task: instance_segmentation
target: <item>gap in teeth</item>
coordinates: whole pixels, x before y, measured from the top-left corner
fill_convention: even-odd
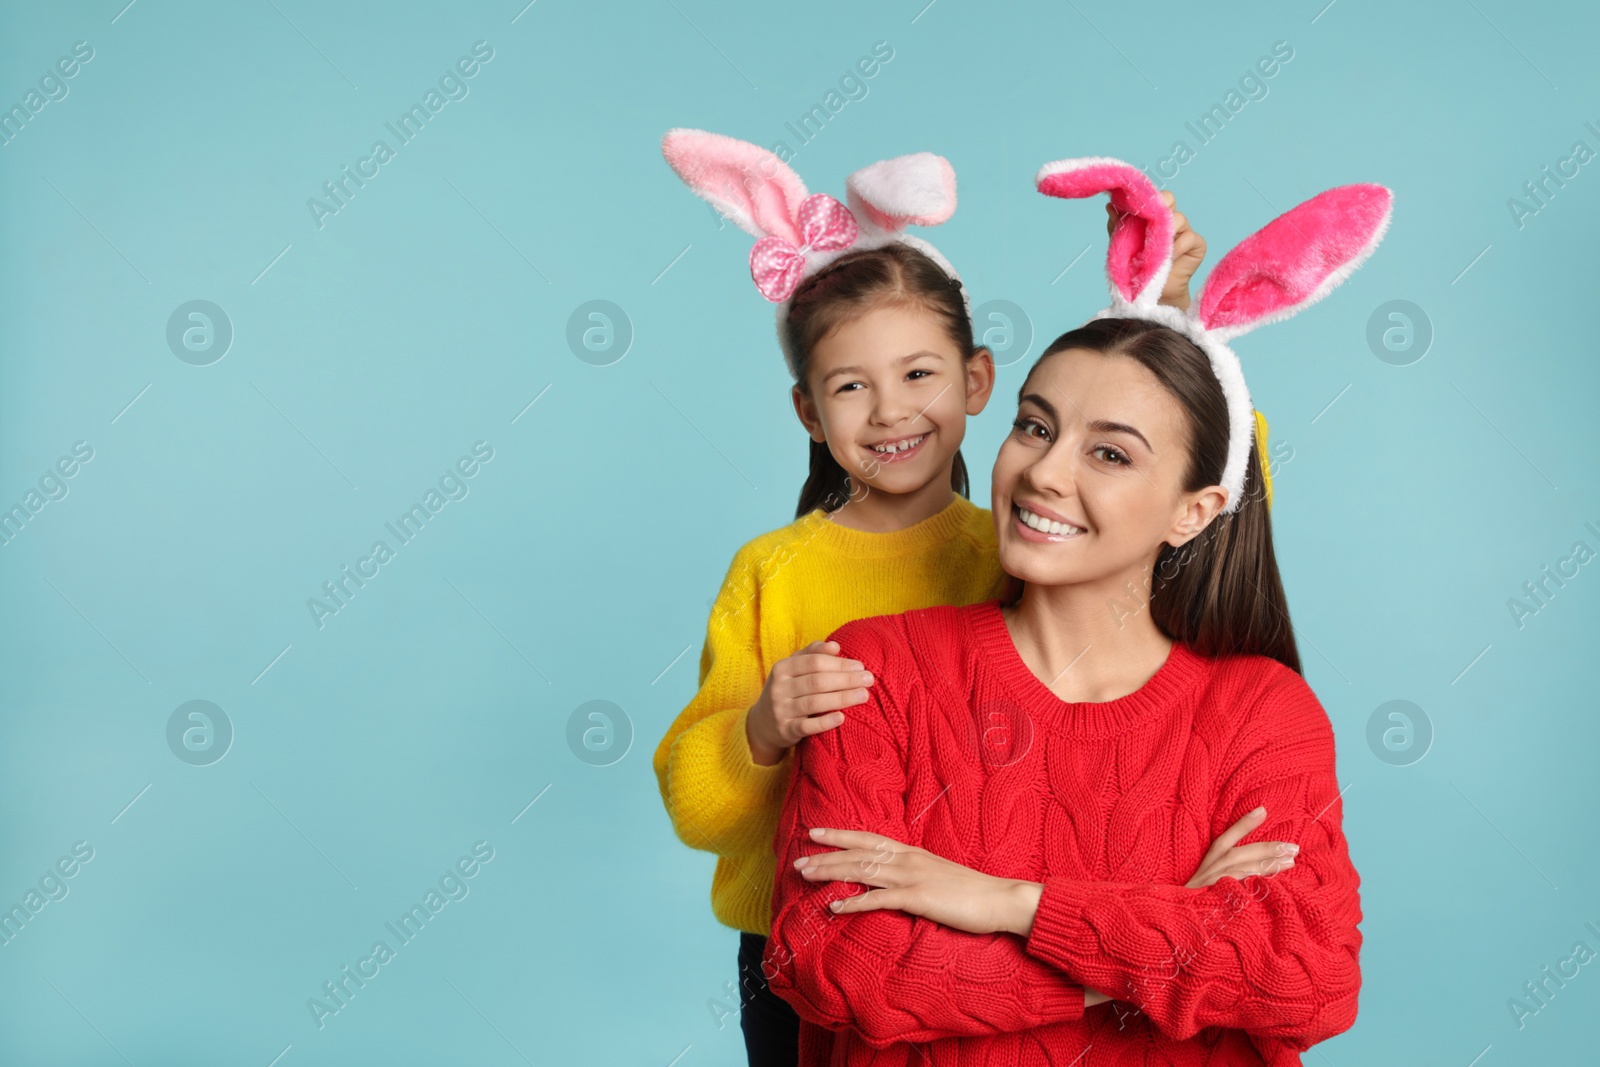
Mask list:
[[[1024,523],[1030,527],[1041,532],[1059,535],[1065,535],[1080,532],[1079,528],[1071,525],[1047,520],[1018,505],[1018,511]]]
[[[918,444],[926,435],[926,433],[907,439],[896,445],[884,446],[872,446],[874,450],[883,453],[891,453],[908,450]]]

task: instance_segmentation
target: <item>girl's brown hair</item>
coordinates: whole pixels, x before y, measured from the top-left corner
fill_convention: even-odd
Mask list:
[[[963,368],[975,352],[972,325],[963,301],[961,285],[928,256],[904,243],[892,242],[881,247],[847,253],[804,281],[794,292],[783,328],[798,388],[810,394],[807,379],[813,348],[833,329],[867,311],[887,306],[918,306],[936,315],[961,353]],[[848,473],[834,458],[826,442],[810,441],[810,472],[798,499],[796,519],[820,507],[829,512],[835,511],[851,498],[853,490]],[[952,489],[964,497],[970,497],[968,473],[959,449],[952,467]]]
[[[1251,443],[1241,501],[1236,512],[1216,516],[1205,530],[1180,547],[1162,544],[1152,571],[1149,607],[1152,619],[1167,637],[1187,643],[1201,655],[1256,654],[1270,657],[1301,674],[1301,664],[1275,557],[1258,447]],[[1149,371],[1181,405],[1187,417],[1190,458],[1182,483],[1186,493],[1220,484],[1229,444],[1229,422],[1225,395],[1205,353],[1189,339],[1167,327],[1141,319],[1099,318],[1060,336],[1044,351],[1035,367],[1054,354],[1073,348],[1134,359]],[[1012,582],[1012,591],[1020,594],[1020,583]]]

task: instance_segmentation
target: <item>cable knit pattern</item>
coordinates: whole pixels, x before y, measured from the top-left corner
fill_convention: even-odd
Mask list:
[[[992,513],[957,494],[942,511],[912,526],[892,532],[866,532],[843,526],[819,509],[745,544],[735,555],[710,614],[699,668],[699,689],[658,744],[652,760],[663,802],[681,841],[719,855],[710,889],[713,911],[722,924],[765,936],[770,928],[774,863],[772,841],[793,761],[789,753],[774,766],[754,763],[744,724],[775,663],[853,619],[941,604],[968,604],[1001,594],[1007,578],[998,563]]]
[[[1359,878],[1346,853],[1331,724],[1302,676],[1263,656],[1202,657],[1178,641],[1162,666],[1138,691],[1108,702],[1064,702],[1033,674],[1015,648],[996,600],[856,620],[830,635],[877,676],[868,703],[849,712],[842,726],[802,741],[774,842],[777,872],[765,973],[802,1017],[801,1062],[807,1065],[1141,1065],[1295,1065],[1308,1047],[1352,1026],[1360,983]],[[895,910],[833,915],[827,903],[867,890],[860,883],[809,883],[791,866],[797,857],[831,850],[807,835],[812,826],[871,830],[999,877],[1023,879],[1044,885],[1031,935],[973,935]],[[1285,839],[1301,846],[1294,866],[1268,876],[1226,877],[1203,889],[1184,888],[1215,837],[1259,804],[1268,818],[1240,843]],[[1085,1010],[1085,986],[1115,999]]]

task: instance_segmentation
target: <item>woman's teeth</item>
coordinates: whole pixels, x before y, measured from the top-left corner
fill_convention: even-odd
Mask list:
[[[1068,524],[1047,520],[1029,511],[1019,505],[1017,509],[1020,517],[1024,524],[1038,531],[1054,535],[1071,535],[1084,532],[1081,528]]]
[[[928,434],[924,433],[915,437],[906,439],[896,443],[870,446],[873,450],[881,454],[892,454],[910,449],[921,443]]]

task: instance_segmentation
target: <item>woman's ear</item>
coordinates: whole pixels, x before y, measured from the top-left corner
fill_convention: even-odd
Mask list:
[[[1202,489],[1190,495],[1182,515],[1166,542],[1176,548],[1187,544],[1209,528],[1227,502],[1227,491],[1219,484]]]

